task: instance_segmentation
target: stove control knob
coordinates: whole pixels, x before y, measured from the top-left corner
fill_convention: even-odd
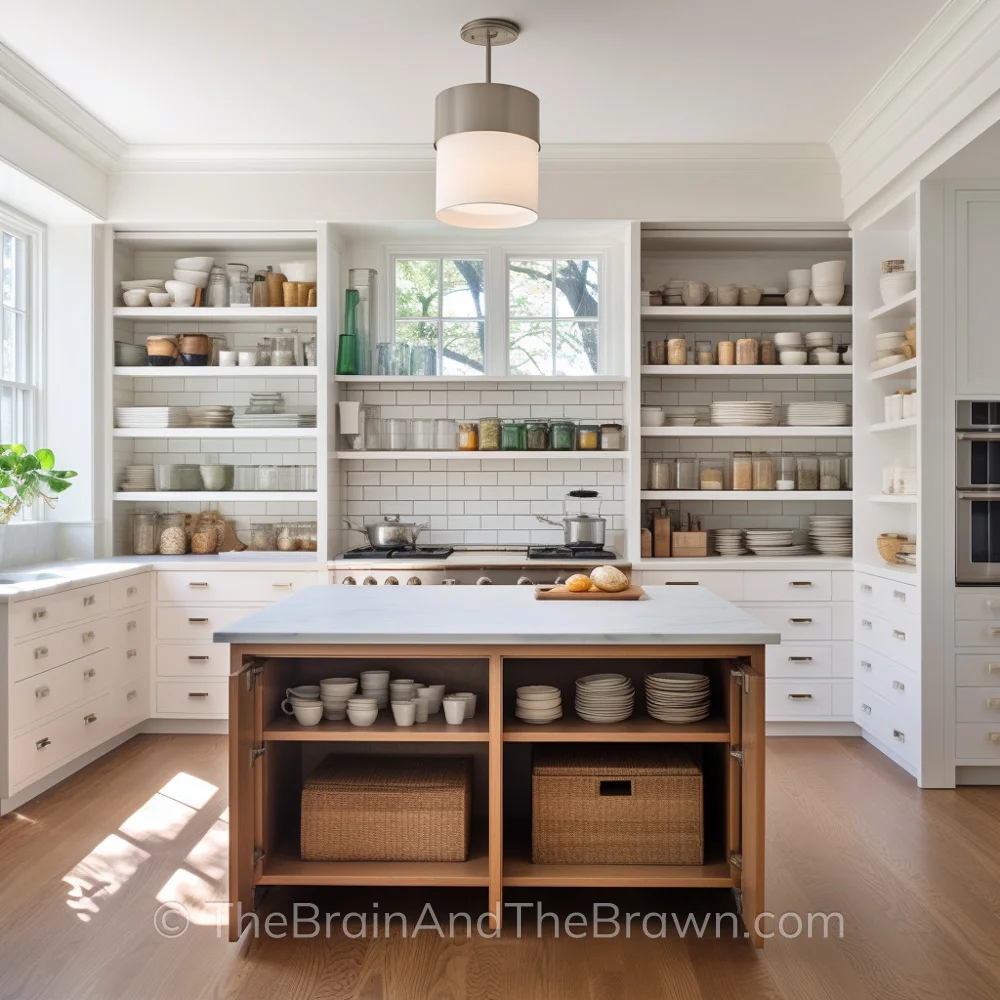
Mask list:
[[[479,585],[492,585],[493,581],[487,576],[482,576],[477,579],[476,584]]]
[[[453,578],[447,578],[442,580],[442,585],[454,585],[458,582]]]
[[[351,576],[347,576],[340,582],[344,585],[356,585],[356,580]]]
[[[420,578],[415,576],[411,576],[407,581],[407,585],[411,585],[416,586],[422,585],[422,582]]]
[[[517,581],[517,585],[525,585],[534,586],[533,581],[529,578],[525,576],[520,576]]]
[[[373,586],[377,585],[377,581],[374,577],[369,575],[363,581],[363,586]]]
[[[390,576],[385,579],[384,584],[390,586],[398,585],[399,583],[398,579],[394,576]]]

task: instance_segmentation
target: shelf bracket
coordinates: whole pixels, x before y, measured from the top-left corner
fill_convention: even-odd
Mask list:
[[[259,757],[263,756],[267,749],[267,742],[265,741],[260,744],[252,748],[250,752],[251,759],[250,763],[252,768],[254,766],[256,761]]]
[[[730,751],[730,756],[738,761],[742,767],[744,763],[744,751],[739,748],[731,748]]]
[[[730,864],[734,867],[741,870],[742,868],[742,855],[738,852],[733,852],[730,856]]]

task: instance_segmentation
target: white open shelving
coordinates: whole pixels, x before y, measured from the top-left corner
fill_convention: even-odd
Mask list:
[[[474,375],[334,375],[334,381],[340,383],[372,384],[376,383],[395,384],[419,383],[424,384],[459,384],[474,388],[480,383],[533,384],[557,387],[585,383],[626,383],[626,377],[619,375],[597,374],[577,376],[548,376],[496,375],[483,373]]]
[[[883,433],[908,428],[913,428],[918,426],[918,417],[909,417],[899,420],[877,423],[868,427],[869,433]]]
[[[319,435],[317,428],[260,427],[256,428],[200,428],[183,427],[179,428],[114,428],[111,435],[116,438],[147,438],[208,439],[269,438],[302,439],[315,438]]]
[[[903,318],[912,317],[916,314],[917,302],[917,291],[914,290],[892,302],[877,308],[869,312],[868,317],[871,321],[883,318]]]
[[[753,500],[810,501],[850,500],[853,495],[851,491],[801,491],[797,490],[779,491],[689,490],[641,490],[640,499],[659,500],[705,500],[716,501],[720,500],[743,501]]]
[[[918,496],[914,494],[874,494],[868,498],[873,502],[891,504],[916,504],[918,501]]]
[[[640,432],[643,437],[678,438],[738,438],[759,437],[792,438],[796,437],[809,438],[819,438],[824,437],[847,438],[852,436],[852,426],[782,426],[766,425],[764,426],[685,426],[641,427]]]
[[[157,378],[287,378],[298,378],[317,377],[318,368],[310,366],[187,366],[183,365],[163,366],[117,366],[112,369],[115,376]]]
[[[193,491],[153,491],[149,492],[131,491],[119,491],[114,494],[114,499],[118,501],[147,502],[200,502],[204,501],[219,502],[252,502],[257,501],[308,502],[318,500],[318,494],[314,491]]]
[[[114,306],[112,315],[114,319],[141,321],[159,321],[209,323],[273,323],[291,321],[317,321],[319,314],[318,307],[217,308],[199,307],[138,307]]]
[[[718,377],[722,378],[823,377],[852,377],[853,365],[779,365],[745,365],[741,366],[697,365],[640,365],[640,375],[658,375],[666,377],[684,377],[695,378]]]
[[[398,461],[413,460],[484,461],[499,459],[591,459],[595,458],[624,459],[629,457],[629,452],[625,451],[596,450],[584,451],[520,451],[506,450],[484,451],[454,451],[450,450],[430,451],[402,450],[384,451],[349,450],[336,452],[335,457],[340,460],[391,460]]]
[[[871,380],[878,380],[903,375],[916,369],[917,365],[917,358],[913,358],[904,361],[892,366],[871,372],[869,376]]]
[[[784,306],[765,307],[737,306],[733,307],[711,306],[641,306],[642,318],[681,320],[718,320],[756,322],[762,320],[787,320],[791,321],[834,320],[851,319],[852,307],[847,305],[825,307],[821,306],[792,307]]]

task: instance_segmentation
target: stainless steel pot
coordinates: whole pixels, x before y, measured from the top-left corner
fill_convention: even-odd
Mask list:
[[[419,524],[400,521],[400,515],[387,515],[384,521],[372,524],[362,525],[356,525],[346,518],[345,521],[350,529],[364,533],[367,537],[370,545],[376,549],[385,549],[415,545],[420,532],[428,527],[427,523]]]
[[[571,546],[603,547],[605,539],[606,525],[606,518],[583,514],[578,514],[561,518],[551,518],[541,515],[535,515],[540,522],[564,528],[564,545]]]

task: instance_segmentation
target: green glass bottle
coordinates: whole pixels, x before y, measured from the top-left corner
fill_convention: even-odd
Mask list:
[[[345,293],[345,309],[344,332],[339,336],[336,370],[337,375],[353,375],[358,374],[358,348],[357,325],[357,311],[359,299],[359,293],[357,289],[347,289]]]

